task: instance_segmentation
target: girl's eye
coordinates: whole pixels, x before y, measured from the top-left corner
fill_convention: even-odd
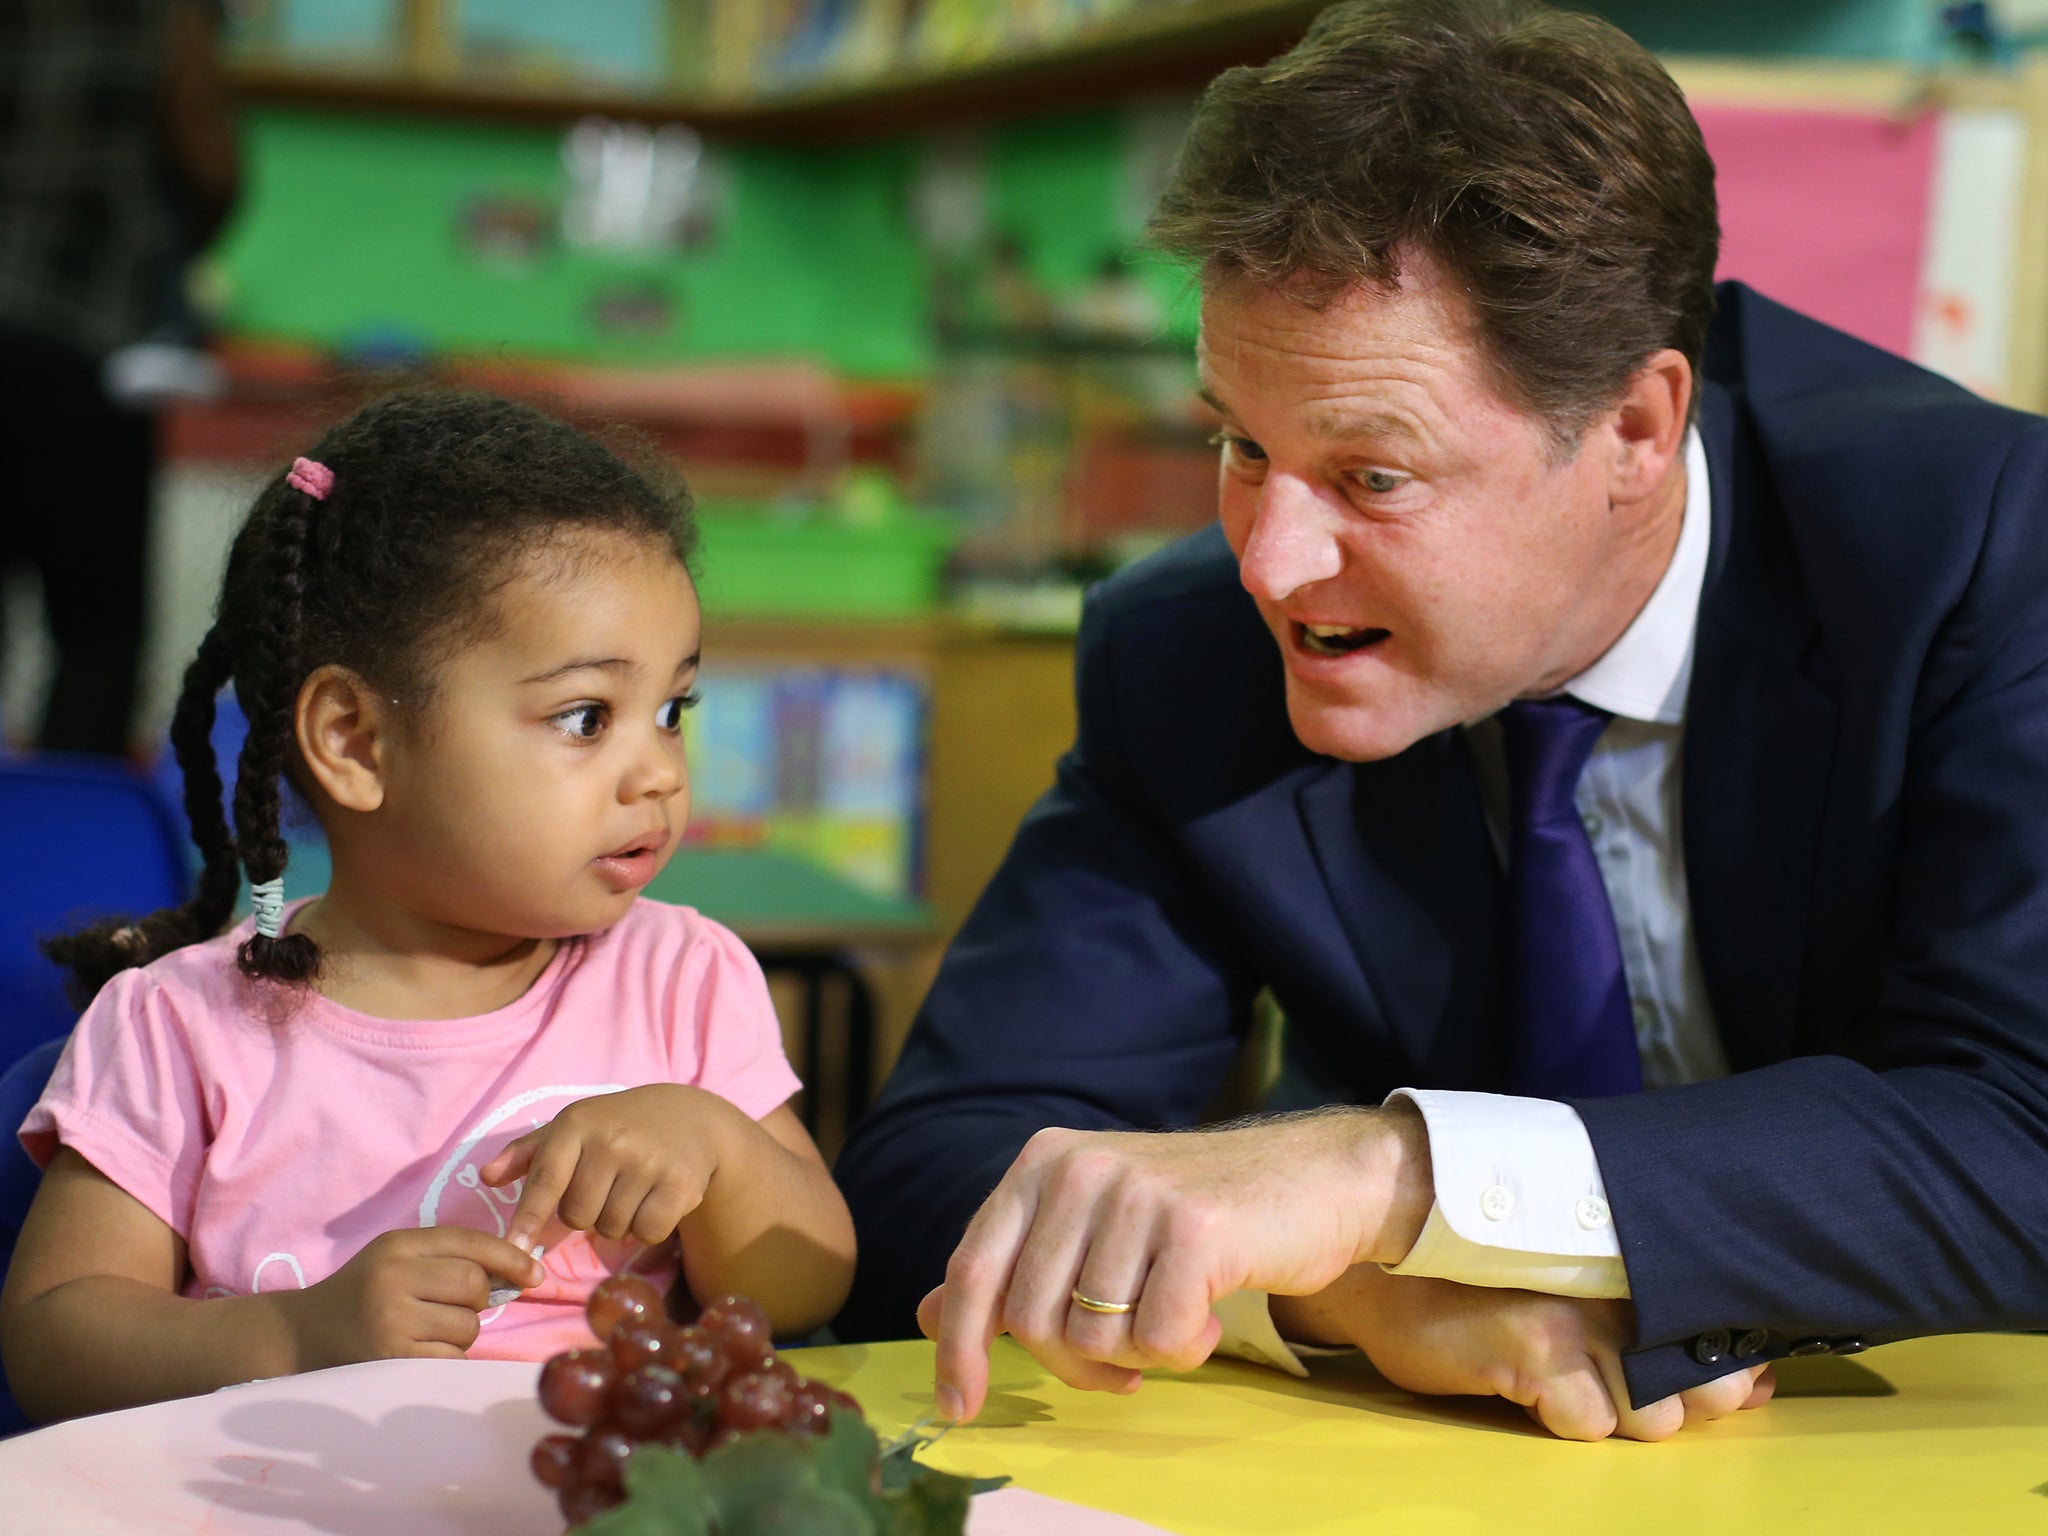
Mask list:
[[[693,708],[700,702],[701,694],[694,689],[686,693],[667,700],[657,713],[657,724],[663,731],[674,732],[680,730],[682,713]]]
[[[1376,494],[1387,494],[1399,489],[1403,485],[1407,483],[1407,477],[1391,471],[1374,469],[1365,472],[1358,478],[1367,490]]]
[[[1226,431],[1220,431],[1209,439],[1211,445],[1223,449],[1226,455],[1249,464],[1263,464],[1267,458],[1265,451],[1254,441]]]
[[[593,740],[601,733],[604,725],[605,706],[597,704],[586,704],[553,716],[550,723],[567,735],[580,740]]]

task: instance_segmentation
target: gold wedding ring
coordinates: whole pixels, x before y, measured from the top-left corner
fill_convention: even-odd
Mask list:
[[[1120,1315],[1132,1312],[1136,1307],[1136,1302],[1104,1302],[1085,1295],[1076,1287],[1070,1293],[1072,1301],[1083,1309],[1097,1314]]]

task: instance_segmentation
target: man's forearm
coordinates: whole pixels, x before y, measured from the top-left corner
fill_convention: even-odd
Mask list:
[[[1396,1264],[1406,1257],[1425,1223],[1435,1198],[1428,1132],[1419,1111],[1403,1099],[1365,1113],[1356,1144],[1361,1178],[1359,1198],[1366,1218],[1365,1235],[1354,1262]]]

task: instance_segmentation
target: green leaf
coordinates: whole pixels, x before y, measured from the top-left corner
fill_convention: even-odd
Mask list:
[[[827,1434],[812,1443],[814,1460],[819,1480],[824,1486],[837,1489],[864,1500],[869,1497],[875,1485],[875,1471],[879,1452],[877,1438],[864,1419],[854,1412],[837,1411],[830,1416]]]
[[[961,1536],[971,1495],[1008,1481],[1003,1478],[977,1480],[941,1472],[912,1459],[915,1451],[935,1438],[914,1430],[883,1447],[859,1414],[834,1413],[826,1436],[806,1440],[771,1431],[750,1434],[698,1460],[663,1446],[643,1446],[634,1453],[626,1471],[627,1500],[583,1527],[576,1536]]]
[[[784,1433],[764,1431],[749,1434],[705,1455],[698,1464],[704,1480],[714,1528],[724,1536],[743,1530],[757,1509],[781,1501],[795,1492],[817,1490],[821,1485],[810,1445]]]
[[[973,1490],[971,1480],[917,1465],[907,1486],[878,1496],[885,1515],[883,1530],[890,1536],[959,1536],[963,1532]]]
[[[923,1418],[880,1448],[879,1489],[885,1493],[902,1491],[919,1477],[944,1477],[952,1475],[939,1472],[914,1459],[918,1452],[937,1444],[951,1426],[945,1426],[927,1434],[924,1429],[931,1421],[930,1416]],[[1006,1475],[969,1480],[971,1493],[977,1494],[1005,1486],[1010,1480]]]
[[[834,1488],[799,1489],[754,1510],[746,1524],[720,1536],[880,1536],[878,1520],[865,1497],[858,1497]]]
[[[694,1457],[660,1445],[644,1445],[635,1450],[625,1469],[626,1501],[580,1527],[577,1536],[709,1536],[712,1530],[704,1480]]]

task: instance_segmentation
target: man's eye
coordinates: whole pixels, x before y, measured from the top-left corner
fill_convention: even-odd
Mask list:
[[[567,735],[584,740],[594,739],[603,729],[605,710],[603,705],[587,704],[564,712],[552,718],[551,723]]]
[[[1380,470],[1369,470],[1359,477],[1366,489],[1377,494],[1386,494],[1398,489],[1407,482],[1407,477],[1390,471]]]
[[[657,714],[657,726],[664,731],[673,732],[680,730],[682,713],[693,708],[700,702],[701,694],[694,689],[687,693],[670,698],[661,707]]]
[[[1227,453],[1247,463],[1264,463],[1267,457],[1263,449],[1254,441],[1228,432],[1218,432],[1210,438],[1211,445],[1221,448]]]

